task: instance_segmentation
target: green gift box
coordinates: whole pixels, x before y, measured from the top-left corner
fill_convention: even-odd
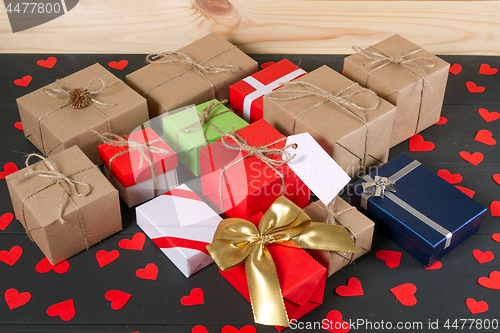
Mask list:
[[[233,128],[236,131],[248,125],[248,123],[235,114],[215,99],[168,116],[163,119],[163,123],[164,139],[168,145],[175,149],[178,155],[179,162],[185,166],[190,172],[196,176],[200,176],[199,151],[202,147],[221,139],[221,133],[230,133]]]

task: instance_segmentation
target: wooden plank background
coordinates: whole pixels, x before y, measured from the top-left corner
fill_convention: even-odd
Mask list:
[[[299,1],[192,0],[151,0],[147,2],[130,0],[80,0],[76,7],[62,16],[42,25],[16,33],[12,32],[4,6],[0,5],[0,52],[9,53],[145,53],[174,50],[213,31],[222,35],[248,53],[264,53],[339,54],[352,53],[351,45],[367,46],[397,33],[432,52],[440,54],[467,54],[500,55],[500,1]]]

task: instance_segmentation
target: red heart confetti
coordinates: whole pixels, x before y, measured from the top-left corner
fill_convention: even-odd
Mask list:
[[[3,214],[0,218],[0,230],[5,230],[12,221],[14,217],[14,216],[11,212]]]
[[[234,327],[230,325],[227,325],[222,328],[221,333],[255,333],[256,331],[255,327],[254,327],[251,325],[246,325],[240,329],[239,330]]]
[[[23,87],[27,87],[30,83],[32,81],[32,77],[30,75],[26,75],[21,79],[16,79],[14,82],[15,85]]]
[[[474,93],[481,93],[485,91],[485,87],[479,86],[477,86],[474,82],[468,81],[467,83],[466,81],[466,86],[469,92]]]
[[[329,312],[324,320],[322,320],[322,329],[326,330],[330,332],[336,332],[345,333],[349,331],[351,327],[350,326],[349,322],[343,321],[342,318],[342,314],[337,310],[333,310]]]
[[[401,257],[401,252],[388,250],[380,250],[376,252],[376,257],[386,262],[387,267],[391,268],[395,268],[399,266]]]
[[[191,333],[209,333],[207,329],[202,325],[197,325],[192,329]]]
[[[42,67],[49,68],[49,69],[53,68],[56,63],[57,63],[57,59],[54,57],[50,57],[46,59],[48,60],[38,60],[36,64]]]
[[[105,295],[106,299],[111,302],[111,308],[114,310],[118,310],[122,308],[126,305],[129,300],[132,296],[133,295],[117,290],[109,290]]]
[[[480,65],[479,74],[488,75],[493,75],[499,72],[497,68],[492,68],[487,64],[484,63]]]
[[[351,277],[348,281],[347,286],[340,286],[335,289],[335,292],[340,296],[359,296],[364,295],[364,294],[361,283],[360,282],[357,278],[353,277]]]
[[[485,288],[494,289],[500,290],[500,272],[498,271],[493,271],[489,274],[489,278],[483,277],[478,278],[478,283]]]
[[[16,122],[14,125],[15,128],[21,130],[23,130],[23,127],[22,122],[18,121],[20,122]]]
[[[475,141],[488,145],[494,145],[496,144],[496,140],[492,138],[492,134],[490,131],[482,129],[483,130],[479,130],[474,139]]]
[[[481,116],[486,122],[491,122],[496,120],[500,118],[500,113],[496,112],[490,112],[486,109],[484,108],[480,108],[479,107],[478,112]]]
[[[460,183],[463,179],[463,177],[459,174],[451,174],[451,172],[445,169],[440,169],[437,173],[437,175],[451,184],[455,184]]]
[[[476,249],[474,250],[473,251],[473,255],[477,261],[481,264],[488,262],[494,259],[494,254],[490,251],[483,252],[477,249]]]
[[[275,62],[273,61],[268,61],[270,62],[266,62],[262,64],[261,65],[261,69],[264,69],[271,66],[275,64]]]
[[[126,60],[121,60],[117,62],[116,61],[112,61],[108,63],[108,66],[114,69],[121,70],[122,70],[128,65],[128,61]]]
[[[410,151],[418,151],[422,152],[429,151],[433,150],[435,147],[434,143],[426,141],[424,141],[423,137],[419,134],[412,136],[409,140],[409,147]]]
[[[463,151],[459,153],[459,156],[468,162],[476,166],[484,159],[484,155],[483,154],[479,152],[475,152],[472,154],[468,153],[470,152]]]
[[[500,233],[496,233],[492,235],[492,239],[495,241],[500,243]]]
[[[451,65],[449,69],[449,72],[454,75],[455,75],[459,74],[462,70],[462,66],[460,64],[456,63],[452,65]]]
[[[115,260],[119,257],[119,253],[117,250],[113,250],[109,252],[108,252],[104,250],[101,250],[96,253],[96,258],[100,267],[102,268],[103,267]]]
[[[138,269],[136,272],[136,276],[143,279],[152,280],[156,280],[158,275],[158,268],[154,263],[150,263],[143,269]]]
[[[500,185],[500,174],[494,174],[492,177],[495,182],[499,185]]]
[[[462,186],[455,186],[456,188],[471,198],[474,196],[475,192],[475,191],[472,190]]]
[[[466,304],[472,314],[476,314],[486,312],[489,308],[488,304],[484,301],[480,301],[478,302],[472,298],[468,298],[467,300],[466,298]]]
[[[490,210],[491,216],[500,216],[500,201],[493,201],[490,205]]]
[[[0,252],[0,261],[12,266],[16,263],[21,256],[23,252],[23,249],[19,246],[14,246],[8,251],[4,250]]]
[[[390,289],[390,290],[398,300],[400,303],[406,306],[413,306],[417,303],[417,299],[414,295],[417,290],[416,286],[414,284],[410,283],[406,283],[395,287]]]
[[[53,265],[49,262],[47,258],[45,257],[36,265],[35,270],[39,273],[46,273],[53,270],[55,272],[59,274],[63,274],[67,272],[69,269],[69,264],[67,260],[65,260],[57,265]]]
[[[139,232],[135,234],[131,240],[127,239],[123,239],[118,242],[118,245],[120,248],[132,250],[138,250],[138,251],[142,250],[145,242],[146,237],[144,233]]]
[[[4,165],[4,171],[1,171],[0,174],[0,179],[5,179],[5,177],[9,175],[18,171],[18,167],[13,163],[11,162],[9,162]]]
[[[424,266],[426,270],[437,270],[441,268],[442,268],[442,263],[439,261],[437,261],[428,267]]]
[[[183,296],[180,301],[182,305],[187,306],[197,305],[204,304],[204,299],[203,290],[200,288],[193,288],[188,296]]]
[[[442,125],[447,123],[448,122],[447,118],[446,118],[442,116],[441,116],[438,122],[435,123],[435,125]]]
[[[10,310],[12,310],[21,306],[25,304],[31,299],[31,295],[29,292],[25,292],[19,293],[18,290],[11,288],[12,289],[7,289],[4,294],[4,298]]]
[[[72,319],[74,317],[75,313],[75,308],[74,304],[73,299],[69,299],[69,300],[58,303],[55,304],[49,307],[46,311],[47,314],[52,317],[58,316],[64,321],[68,321]]]

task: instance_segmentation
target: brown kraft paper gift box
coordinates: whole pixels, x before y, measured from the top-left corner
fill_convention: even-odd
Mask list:
[[[97,135],[89,130],[94,130],[100,133],[113,132],[121,136],[128,135],[137,127],[148,120],[147,103],[145,99],[98,63],[88,67],[17,99],[18,106],[25,136],[47,157],[77,144],[95,165],[102,165],[97,148],[101,142]],[[87,107],[76,109],[70,105],[68,92],[61,92],[62,89],[88,88],[89,92],[100,91],[89,96],[95,100],[89,100]]]
[[[32,238],[52,265],[59,263],[117,232],[122,229],[120,208],[118,192],[110,183],[98,168],[83,153],[76,145],[64,151],[49,157],[46,161],[39,161],[35,156],[30,159],[30,166],[6,177],[8,187],[16,217],[26,229],[28,235]],[[56,178],[44,177],[34,174],[26,174],[29,170],[59,173],[76,182],[83,182],[92,187],[89,194],[81,196],[66,181]],[[89,187],[81,183],[74,183],[80,194],[86,194]],[[61,203],[63,221],[59,217],[59,211]]]
[[[337,216],[334,224],[346,227],[360,252],[355,254],[343,252],[336,252],[312,250],[307,250],[309,254],[315,258],[320,263],[328,268],[328,277],[353,261],[371,250],[374,228],[374,223],[368,218],[344,200],[337,196],[328,207],[320,201],[314,202],[302,210],[310,217],[312,221],[321,222],[332,223],[332,218],[328,219],[330,215],[329,211],[330,207]]]
[[[344,171],[352,177],[359,177],[360,173],[364,173],[364,167],[376,166],[387,161],[388,157],[390,139],[395,111],[395,106],[380,98],[373,92],[363,88],[327,66],[323,66],[303,76],[299,79],[287,84],[264,97],[264,119],[286,136],[308,132],[341,167]],[[309,86],[311,84],[330,94],[328,98],[307,93],[316,89]]]
[[[391,141],[391,148],[439,121],[449,70],[449,64],[443,60],[398,35],[395,35],[364,50],[360,48],[354,47],[361,53],[356,53],[344,59],[343,75],[376,92],[380,96],[396,106],[396,113]],[[401,64],[394,63],[397,59]]]
[[[229,99],[229,86],[254,73],[258,70],[258,63],[252,59],[224,38],[214,33],[212,33],[174,52],[167,52],[163,54],[158,54],[158,59],[146,66],[126,76],[126,81],[129,86],[147,98],[150,119],[164,113],[182,107],[193,104],[197,105],[213,99],[221,100]],[[150,62],[157,58],[153,55],[147,56]]]

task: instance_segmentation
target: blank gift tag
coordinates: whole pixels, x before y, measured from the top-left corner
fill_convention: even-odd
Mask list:
[[[294,144],[298,145],[296,149],[288,149],[287,152],[291,155],[297,155],[287,164],[295,173],[326,206],[344,187],[351,179],[341,168],[323,149],[312,137],[309,133],[301,133],[303,134],[292,135],[287,138],[286,145]],[[282,158],[286,158],[285,153]]]

